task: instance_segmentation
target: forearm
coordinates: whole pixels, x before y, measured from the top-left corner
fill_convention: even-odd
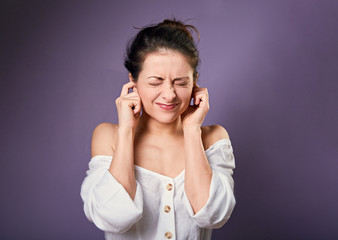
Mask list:
[[[185,164],[185,191],[189,199],[191,205],[193,209],[194,213],[196,213],[204,206],[207,201],[209,197],[209,193],[211,180],[212,176],[212,171],[206,157],[202,141],[201,134],[201,130],[199,126],[194,127],[184,128]]]
[[[124,188],[128,193],[134,201],[136,190],[136,182],[134,168],[134,132],[131,130],[118,129],[118,137],[116,147],[112,161],[110,166],[109,171],[114,177]]]

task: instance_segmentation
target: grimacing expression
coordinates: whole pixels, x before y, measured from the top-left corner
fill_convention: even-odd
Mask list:
[[[145,59],[140,73],[136,82],[136,86],[142,102],[143,111],[144,111],[152,118],[162,123],[169,123],[177,120],[182,113],[188,108],[191,100],[192,90],[194,85],[193,76],[193,70],[185,56],[178,52],[171,50],[162,50],[158,52],[148,54]]]

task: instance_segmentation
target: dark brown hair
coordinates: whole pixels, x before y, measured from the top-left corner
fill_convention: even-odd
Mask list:
[[[154,25],[150,25],[141,29],[135,37],[128,43],[124,65],[136,81],[142,68],[143,63],[147,54],[157,52],[162,49],[167,49],[176,51],[186,56],[194,72],[193,75],[195,82],[198,73],[197,68],[200,61],[199,54],[191,32],[196,31],[199,40],[199,32],[193,25],[185,25],[183,22],[175,20],[166,19],[162,22]]]

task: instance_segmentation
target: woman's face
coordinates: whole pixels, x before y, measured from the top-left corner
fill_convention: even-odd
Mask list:
[[[185,56],[180,53],[170,50],[163,50],[158,52],[149,54],[147,55],[143,64],[142,70],[139,75],[136,86],[142,102],[143,111],[144,111],[152,118],[162,123],[169,123],[174,121],[186,110],[190,103],[194,83],[193,80],[193,70]]]

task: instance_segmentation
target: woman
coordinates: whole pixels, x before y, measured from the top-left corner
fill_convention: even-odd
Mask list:
[[[105,232],[105,239],[211,239],[212,228],[221,228],[229,218],[235,204],[232,174],[235,167],[233,153],[229,137],[225,129],[218,125],[203,127],[201,126],[209,108],[208,92],[206,88],[202,88],[197,85],[199,56],[190,29],[196,30],[193,26],[174,20],[164,20],[163,22],[142,29],[128,46],[125,66],[129,72],[129,81],[122,88],[120,97],[116,101],[119,124],[101,123],[95,128],[92,138],[92,157],[86,177],[82,185],[81,194],[84,204],[84,210],[88,219]]]

